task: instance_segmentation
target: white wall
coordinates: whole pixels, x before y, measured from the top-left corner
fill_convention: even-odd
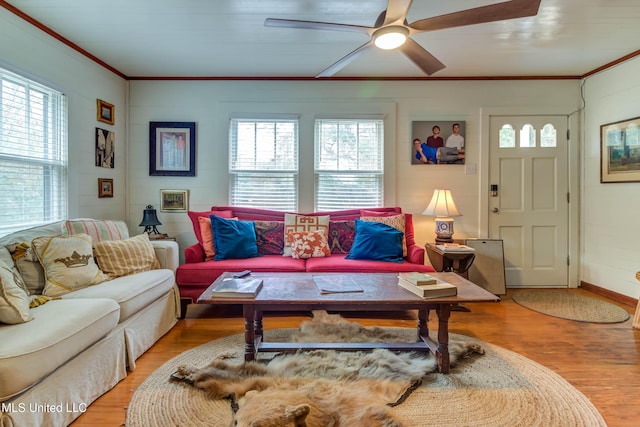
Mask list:
[[[226,205],[228,201],[227,146],[228,118],[233,113],[300,113],[301,158],[301,185],[308,189],[313,188],[313,118],[318,115],[351,113],[358,114],[385,113],[385,142],[388,146],[386,169],[389,179],[386,185],[386,205],[400,205],[405,212],[414,214],[417,242],[421,244],[434,239],[434,219],[420,216],[429,201],[434,188],[450,187],[463,216],[455,219],[456,237],[486,237],[486,213],[480,211],[487,196],[486,185],[488,144],[487,115],[492,111],[504,114],[569,114],[577,110],[579,102],[579,81],[548,81],[392,82],[372,82],[307,81],[303,82],[245,81],[130,81],[130,202],[129,209],[130,227],[139,224],[145,204],[159,205],[160,189],[190,189],[190,210],[207,210],[212,205]],[[197,127],[197,177],[149,177],[149,121],[194,121]],[[453,120],[466,121],[466,163],[477,167],[477,174],[465,174],[465,165],[411,165],[411,122],[426,120]],[[158,212],[162,231],[176,236],[182,248],[196,241],[186,214]],[[313,210],[312,195],[301,197],[300,211]]]
[[[583,113],[584,131],[583,170],[583,203],[581,223],[581,249],[582,259],[581,280],[635,298],[640,295],[640,284],[635,278],[635,273],[640,270],[640,228],[638,218],[640,206],[640,183],[600,183],[600,125],[632,118],[640,116],[640,59],[636,58],[608,70],[587,78],[584,83],[585,107]]]
[[[126,81],[81,55],[4,9],[0,7],[0,66],[60,90],[68,98],[69,186],[69,217],[124,218],[126,213],[126,125]],[[115,169],[95,167],[95,127],[116,131]],[[115,126],[98,122],[96,110],[98,98],[115,105]],[[114,198],[97,198],[97,179],[99,178],[114,178]]]

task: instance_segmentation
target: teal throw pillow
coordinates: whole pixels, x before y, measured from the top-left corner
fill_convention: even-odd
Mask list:
[[[368,260],[372,260],[402,263],[403,257],[402,240],[404,233],[391,226],[382,223],[363,221],[357,218],[355,221],[355,235],[353,244],[349,253],[345,258],[347,259]]]
[[[232,220],[219,217],[215,215],[211,215],[212,231],[215,244],[215,253],[214,260],[237,259],[251,258],[261,256],[258,251],[256,239],[255,227],[253,221]]]

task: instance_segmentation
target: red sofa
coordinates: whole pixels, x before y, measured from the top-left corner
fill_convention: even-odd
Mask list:
[[[405,214],[405,234],[407,253],[401,263],[378,261],[345,259],[345,248],[350,248],[350,242],[341,241],[341,245],[332,246],[332,254],[328,257],[297,259],[276,254],[267,254],[256,258],[215,260],[205,261],[205,255],[197,217],[219,212],[243,220],[247,220],[283,224],[285,212],[264,209],[222,206],[213,206],[210,212],[188,212],[199,242],[185,249],[185,263],[179,266],[176,273],[176,280],[180,293],[183,318],[188,304],[194,302],[211,283],[221,274],[226,271],[242,271],[246,269],[257,272],[387,272],[413,271],[434,272],[433,267],[424,264],[425,252],[423,247],[416,245],[411,214]],[[330,232],[337,235],[340,224],[347,224],[360,217],[363,210],[366,216],[374,215],[379,216],[402,214],[400,207],[385,207],[381,208],[355,209],[302,214],[315,216],[330,215]]]

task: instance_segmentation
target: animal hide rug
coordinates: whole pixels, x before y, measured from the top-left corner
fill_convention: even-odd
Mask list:
[[[212,399],[227,398],[236,403],[235,425],[242,427],[303,426],[315,427],[336,426],[397,427],[402,425],[393,412],[392,406],[399,405],[420,382],[425,375],[436,372],[437,366],[435,359],[428,353],[395,353],[381,348],[370,352],[343,352],[327,350],[302,351],[292,354],[279,354],[269,360],[237,363],[231,363],[219,357],[204,367],[180,366],[172,376],[173,380],[183,381],[206,391]],[[293,339],[298,342],[365,341],[398,341],[391,329],[366,328],[335,315],[329,315],[325,312],[314,312],[314,319],[303,323]],[[474,343],[451,342],[449,346],[451,363],[475,353],[484,354],[483,348]]]

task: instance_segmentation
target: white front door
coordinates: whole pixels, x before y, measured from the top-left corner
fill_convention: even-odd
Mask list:
[[[489,198],[489,232],[490,238],[503,240],[506,283],[507,287],[568,287],[568,235],[569,208],[567,116],[491,116],[490,121],[490,163],[489,178],[492,192]]]

